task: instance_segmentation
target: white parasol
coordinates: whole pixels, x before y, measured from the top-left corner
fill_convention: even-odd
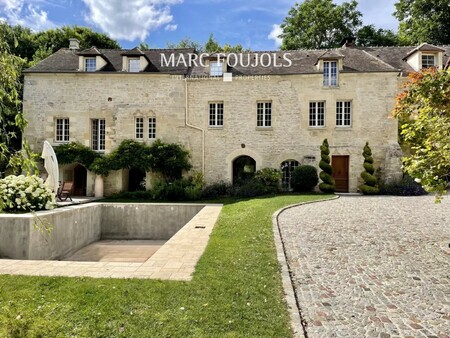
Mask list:
[[[58,189],[59,185],[59,170],[57,158],[53,148],[48,141],[44,141],[43,150],[41,157],[44,159],[44,166],[48,174],[48,176],[45,183],[50,189],[56,193]]]

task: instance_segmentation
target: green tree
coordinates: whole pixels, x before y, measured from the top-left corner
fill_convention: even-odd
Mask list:
[[[182,178],[183,171],[189,171],[192,167],[189,157],[189,152],[183,146],[176,144],[171,144],[165,143],[160,140],[157,140],[149,147],[150,159],[149,163],[152,170],[162,175],[167,182],[172,182]]]
[[[200,42],[194,41],[188,37],[179,41],[178,43],[168,43],[166,48],[181,49],[188,48],[192,48],[199,52],[213,53],[217,52],[232,53],[236,53],[246,51],[241,44],[234,45],[234,46],[227,43],[225,45],[221,46],[219,42],[215,40],[213,34],[211,33],[206,43],[202,45]]]
[[[376,29],[374,25],[367,25],[360,28],[356,34],[357,41],[357,45],[365,47],[370,46],[394,46],[399,45],[399,40],[397,35],[391,30],[380,29]]]
[[[62,48],[68,47],[69,38],[77,38],[80,42],[80,49],[86,49],[96,45],[97,48],[112,49],[120,49],[120,45],[114,40],[110,38],[105,34],[96,32],[87,27],[75,26],[63,26],[63,27],[40,32],[35,35],[35,41],[39,47],[36,51],[34,60],[38,61],[44,57],[48,56],[53,53]]]
[[[26,140],[23,140],[23,152],[18,151],[20,147],[19,135],[26,126],[26,122],[21,111],[21,100],[20,96],[21,86],[20,76],[26,60],[11,54],[7,40],[11,38],[11,31],[9,26],[4,23],[0,23],[0,176],[2,176],[7,167],[12,166],[14,170],[24,170],[28,172],[35,172],[36,166],[32,161],[32,155],[27,144]],[[18,46],[17,40],[14,40],[14,47]]]
[[[357,2],[354,0],[337,5],[331,0],[305,0],[304,2],[295,4],[291,9],[281,25],[282,33],[280,36],[283,40],[281,48],[284,50],[304,48],[309,49],[314,49],[338,47],[344,38],[354,35],[361,24],[361,18],[362,14],[357,9]]]
[[[443,70],[439,71],[433,68],[417,73],[412,73],[404,86],[404,91],[398,95],[396,104],[393,114],[401,121],[401,137],[404,145],[410,148],[410,155],[404,159],[404,168],[407,173],[421,183],[427,191],[436,192],[438,202],[450,185],[450,72]]]
[[[433,44],[450,44],[450,0],[400,0],[395,4],[396,10],[394,15],[399,21],[399,37],[404,43],[416,45],[423,42],[427,42]]]
[[[319,184],[319,188],[322,192],[327,193],[335,193],[335,181],[332,175],[333,171],[332,167],[330,164],[330,156],[329,144],[326,138],[320,148],[321,152],[321,160],[319,166],[322,170],[319,175],[320,179],[324,182]]]
[[[365,183],[360,186],[361,192],[366,195],[374,195],[379,193],[379,189],[377,179],[374,175],[375,170],[373,164],[374,161],[372,156],[372,152],[368,142],[367,142],[362,153],[364,158],[364,163],[363,165],[365,170],[361,173],[361,177],[362,177]]]
[[[189,37],[187,37],[183,39],[176,43],[167,43],[166,47],[172,49],[185,49],[190,48],[194,49],[198,51],[202,51],[204,49],[203,48],[202,44],[198,42],[193,40]]]

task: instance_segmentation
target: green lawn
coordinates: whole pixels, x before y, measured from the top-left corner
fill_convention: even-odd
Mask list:
[[[199,261],[193,280],[189,282],[78,278],[55,278],[0,275],[0,337],[199,337],[291,337],[289,318],[284,301],[272,233],[271,215],[279,208],[296,203],[327,198],[323,195],[291,195],[242,201],[230,200],[225,205],[205,253]]]

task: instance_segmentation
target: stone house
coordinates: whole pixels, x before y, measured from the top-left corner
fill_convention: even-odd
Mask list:
[[[24,134],[35,152],[40,152],[45,139],[55,146],[69,142],[79,142],[99,152],[108,153],[127,138],[149,143],[156,139],[183,144],[190,152],[194,170],[203,172],[207,182],[236,181],[247,173],[266,167],[283,169],[283,183],[288,185],[291,171],[300,164],[318,165],[320,158],[319,146],[326,137],[329,142],[338,190],[344,192],[356,192],[361,181],[363,145],[368,141],[374,154],[375,165],[387,181],[401,176],[397,121],[390,117],[399,83],[407,73],[431,66],[441,67],[449,61],[450,49],[424,44],[418,47],[357,48],[348,43],[341,48],[330,50],[301,50],[281,52],[254,52],[237,55],[198,55],[192,49],[110,50],[91,48],[80,52],[77,40],[71,39],[70,47],[58,51],[25,72],[24,97],[24,113],[29,124]],[[89,195],[133,190],[138,182],[146,177],[148,187],[151,175],[131,169],[113,172],[106,178],[96,177],[78,163],[60,167],[60,181],[75,181],[76,194]]]

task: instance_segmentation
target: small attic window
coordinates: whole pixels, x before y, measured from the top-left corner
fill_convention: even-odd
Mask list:
[[[128,71],[131,72],[140,72],[141,69],[140,64],[140,58],[128,58]]]
[[[94,57],[86,57],[84,61],[85,65],[85,71],[88,72],[95,72],[97,70],[96,63],[96,58]]]
[[[422,54],[422,69],[436,67],[436,56],[431,54]]]
[[[223,74],[223,63],[221,62],[217,62],[218,61],[214,62],[210,62],[210,76],[222,76]]]
[[[323,86],[337,86],[338,84],[338,61],[333,60],[331,61],[324,61],[323,64]]]

